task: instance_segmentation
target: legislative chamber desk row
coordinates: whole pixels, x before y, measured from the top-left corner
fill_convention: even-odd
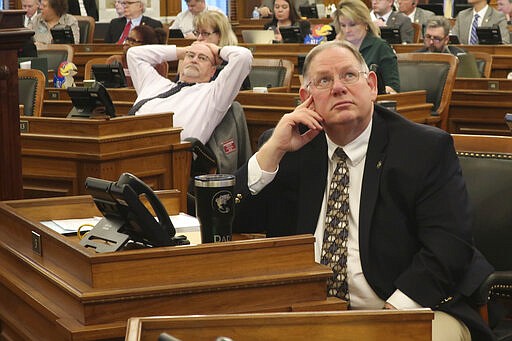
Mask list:
[[[428,310],[394,312],[390,311],[346,312],[346,301],[326,297],[326,281],[332,271],[314,261],[314,236],[308,235],[262,239],[244,239],[225,243],[123,250],[109,253],[97,253],[80,245],[78,236],[64,236],[42,225],[40,221],[89,218],[100,214],[89,195],[56,198],[30,199],[0,202],[0,340],[123,340],[127,335],[129,340],[156,340],[156,335],[164,331],[187,340],[215,340],[211,336],[221,333],[239,340],[273,339],[288,340],[300,330],[305,335],[326,335],[325,340],[430,340],[433,314]],[[181,210],[179,194],[175,191],[163,191],[158,193],[169,214],[176,214]],[[177,318],[145,319],[131,320],[128,333],[126,329],[128,319],[148,316],[182,316]],[[239,314],[232,317],[222,315],[209,317],[191,316],[200,315]],[[297,312],[288,316],[276,312]],[[246,313],[264,313],[253,317]],[[329,315],[325,311],[341,311]]]

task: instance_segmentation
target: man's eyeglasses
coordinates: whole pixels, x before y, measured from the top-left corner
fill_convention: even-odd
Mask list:
[[[425,34],[424,37],[424,39],[430,40],[436,43],[438,43],[445,39],[447,37],[442,37],[430,36],[432,35]]]
[[[122,1],[120,3],[122,6],[126,6],[131,5],[136,3],[140,3],[140,1]]]
[[[201,37],[208,38],[211,34],[218,33],[218,31],[208,32],[201,31],[195,30],[194,29],[193,33],[196,37],[203,36]]]
[[[213,64],[213,63],[209,57],[203,54],[199,54],[189,51],[185,53],[185,58],[190,59],[194,59],[197,55],[197,59],[201,62],[209,62]]]
[[[307,85],[308,88],[311,84],[312,85],[319,90],[325,90],[332,89],[334,85],[335,80],[332,74],[330,75],[321,76],[310,81]],[[347,85],[355,84],[360,78],[361,73],[365,75],[368,74],[364,71],[349,70],[345,72],[338,75],[338,78],[342,84]]]

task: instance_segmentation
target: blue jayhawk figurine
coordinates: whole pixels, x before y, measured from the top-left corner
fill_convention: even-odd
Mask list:
[[[55,88],[63,88],[74,87],[75,83],[73,77],[73,76],[77,74],[77,70],[76,65],[70,62],[64,61],[60,63],[60,64],[57,72],[54,77],[53,83]]]

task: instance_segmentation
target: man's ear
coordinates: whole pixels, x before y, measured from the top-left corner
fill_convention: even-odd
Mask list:
[[[370,87],[372,95],[372,100],[375,100],[377,96],[378,92],[377,80],[377,76],[375,72],[371,71],[368,74],[367,78],[367,82]]]
[[[299,89],[299,93],[301,101],[302,102],[304,102],[310,95],[309,91],[306,88],[302,87]]]

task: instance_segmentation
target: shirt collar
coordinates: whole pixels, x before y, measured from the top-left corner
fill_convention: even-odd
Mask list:
[[[477,12],[473,9],[473,18],[475,14],[478,14],[479,16],[479,20],[482,19],[483,19],[488,8],[488,6],[487,4],[484,8]]]
[[[361,162],[364,158],[366,154],[371,133],[372,127],[372,121],[371,119],[366,129],[355,139],[346,145],[344,146],[339,146],[332,141],[326,134],[326,136],[328,151],[328,156],[329,160],[332,160],[333,154],[338,147],[342,147],[347,156],[350,161],[349,163],[353,166],[355,166]]]
[[[132,27],[139,26],[141,24],[142,16],[142,15],[136,18],[130,19],[128,19],[126,20],[131,21],[132,25]]]

